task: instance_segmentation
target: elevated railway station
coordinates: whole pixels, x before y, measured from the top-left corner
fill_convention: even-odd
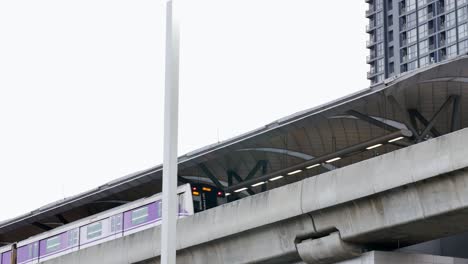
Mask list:
[[[234,138],[180,156],[178,178],[181,185],[188,183],[194,186],[205,186],[216,193],[217,204],[234,203],[241,204],[244,198],[276,189],[291,190],[290,196],[294,198],[298,191],[294,186],[301,184],[302,192],[326,192],[328,188],[304,190],[304,182],[319,177],[323,178],[331,172],[360,164],[364,161],[450,134],[468,127],[468,55],[456,58],[409,73],[323,105],[288,116]],[[94,189],[42,207],[28,213],[0,223],[0,241],[5,244],[13,243],[136,200],[161,192],[162,165],[120,178]],[[357,234],[353,238],[364,243],[377,242],[386,247],[385,238],[389,238],[393,244],[395,236],[384,236],[366,240],[368,236]],[[401,239],[406,246],[451,234],[441,231],[435,236],[420,236],[416,239]],[[281,211],[283,201],[288,207],[287,194],[281,193],[275,206]],[[253,219],[272,216],[259,211],[251,212]],[[195,220],[184,220],[184,224],[195,221],[198,227],[202,226],[195,214]],[[433,163],[427,164],[429,168],[436,167],[435,159],[427,158]],[[356,188],[355,192],[360,193],[359,187],[349,182],[349,188]],[[206,204],[200,209],[209,209],[215,205]],[[421,166],[423,159],[417,159],[415,166]],[[206,223],[205,232],[210,233],[210,224]],[[311,90],[328,88],[311,86]],[[377,172],[360,170],[361,174]],[[423,158],[432,153],[420,153]],[[408,172],[413,168],[406,162]],[[331,183],[345,187],[343,183]],[[296,219],[299,215],[287,216]],[[411,155],[419,155],[414,150]],[[269,225],[276,222],[264,222]],[[194,196],[199,191],[194,189]],[[286,221],[286,217],[278,220]],[[466,231],[461,228],[457,232]],[[214,235],[212,239],[220,239]],[[363,175],[354,175],[358,178]],[[372,235],[379,236],[378,232]]]

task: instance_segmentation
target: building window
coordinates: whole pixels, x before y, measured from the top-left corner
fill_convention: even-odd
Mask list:
[[[413,29],[407,32],[407,39],[408,39],[407,43],[409,44],[414,43],[417,39],[417,30],[415,29]]]
[[[466,41],[459,42],[459,54],[463,54],[463,55],[467,53],[468,51],[468,40],[464,40]]]
[[[418,5],[419,7],[424,5],[427,4],[427,0],[418,0]]]
[[[415,10],[416,6],[416,0],[407,0],[406,3],[406,11],[408,12],[414,10]]]
[[[379,57],[379,56],[383,56],[384,54],[384,44],[382,43],[378,43],[380,44],[377,44],[376,56]]]
[[[455,42],[456,40],[456,28],[454,28],[447,31],[447,44],[450,44]]]
[[[392,46],[390,47],[389,48],[389,58],[392,58],[394,55],[394,47]]]
[[[456,19],[455,12],[452,12],[448,14],[447,13],[445,21],[446,27],[447,28],[449,28],[455,25],[456,23]]]
[[[389,15],[388,18],[388,26],[392,26],[393,24],[393,15]]]
[[[417,23],[416,16],[416,12],[415,12],[413,13],[412,13],[408,15],[407,16],[407,28],[411,28],[417,25],[416,21]]]
[[[378,12],[376,15],[376,26],[379,26],[383,24],[383,12]]]
[[[376,31],[376,40],[377,42],[382,41],[383,41],[383,28],[378,28]]]
[[[428,23],[424,24],[420,26],[419,27],[419,39],[424,38],[428,36],[428,24],[426,24]]]
[[[445,0],[445,9],[447,10],[451,10],[455,8],[455,0]]]
[[[394,41],[393,40],[393,30],[390,30],[388,34],[388,42]]]
[[[426,7],[418,11],[418,15],[419,23],[425,22],[427,19],[427,9]]]
[[[416,58],[417,58],[417,45],[413,45],[408,47],[408,60],[412,60]]]
[[[420,68],[421,67],[423,67],[429,64],[429,57],[427,56],[423,56],[425,57],[421,57],[419,61]]]
[[[464,7],[457,10],[458,19],[458,22],[463,22],[468,18],[467,13],[467,9],[468,8]]]
[[[421,41],[419,44],[419,50],[420,54],[424,54],[428,53],[429,49],[428,48],[428,40],[423,40],[425,41]]]
[[[389,70],[388,68],[389,74],[393,74],[394,72],[394,62],[390,62],[389,65]]]
[[[457,0],[457,6],[459,6],[463,5],[467,3],[467,0]]]
[[[458,27],[458,35],[459,39],[460,39],[464,38],[468,36],[468,31],[467,33],[468,29],[468,24],[464,23],[466,24],[463,24],[459,26]]]
[[[376,10],[379,10],[383,8],[383,0],[376,0],[375,5],[376,3]]]
[[[383,72],[384,68],[383,67],[383,59],[379,59],[378,61],[377,59],[377,72]]]
[[[417,68],[417,63],[418,63],[416,59],[415,61],[413,61],[409,63],[408,64],[408,70],[413,70]]]
[[[448,58],[452,58],[456,56],[457,54],[457,45],[451,45],[453,46],[449,46],[447,49],[447,56]]]

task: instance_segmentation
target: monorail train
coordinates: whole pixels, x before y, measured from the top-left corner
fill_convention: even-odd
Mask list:
[[[13,263],[22,264],[30,264],[42,262],[65,254],[134,233],[160,224],[162,219],[161,210],[161,194],[157,194],[150,197],[141,199],[85,218],[26,239],[15,244],[6,246],[0,248],[0,264],[9,264]],[[179,187],[177,191],[179,202],[178,216],[181,218],[194,214],[194,203],[197,211],[199,211],[213,207],[222,202],[224,198],[224,193],[216,188],[209,186],[197,184],[192,186],[186,184]],[[16,255],[16,263],[15,257],[11,255]]]

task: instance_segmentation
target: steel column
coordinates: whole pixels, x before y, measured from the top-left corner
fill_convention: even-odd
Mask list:
[[[457,96],[454,98],[453,105],[452,113],[451,128],[451,132],[453,132],[459,129],[460,127],[460,111],[461,113],[460,104],[460,98],[461,97]]]

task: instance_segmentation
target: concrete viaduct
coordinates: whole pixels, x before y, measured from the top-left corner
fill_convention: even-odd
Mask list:
[[[468,231],[468,129],[463,129],[434,139],[331,171],[199,213],[178,221],[178,263],[334,263],[354,258],[367,257],[373,250],[390,250],[462,232]],[[159,263],[160,241],[160,226],[85,249],[45,262],[51,264],[98,263],[102,264],[139,263]]]

